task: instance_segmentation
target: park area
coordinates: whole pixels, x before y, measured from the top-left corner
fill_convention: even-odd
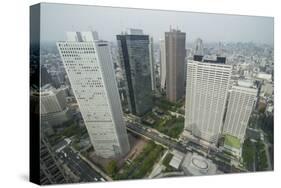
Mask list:
[[[242,155],[244,164],[247,169],[251,171],[262,171],[267,170],[268,166],[267,158],[266,155],[265,146],[263,142],[259,140],[257,142],[253,142],[249,139],[246,139],[244,142],[243,146]]]
[[[159,123],[154,126],[153,128],[157,129],[160,132],[173,138],[178,138],[182,131],[183,131],[184,125],[184,118],[180,117],[179,118],[173,117],[169,118],[171,119],[165,119]]]
[[[152,124],[148,124],[144,122],[147,125],[170,137],[175,138],[177,139],[182,132],[184,128],[184,118],[182,117],[178,117],[168,114],[165,115],[161,117],[157,116],[152,112],[150,112],[143,118],[148,119],[153,119],[154,121],[154,123]]]
[[[162,146],[158,145],[151,141],[149,141],[144,147],[142,151],[134,160],[129,163],[128,163],[121,169],[119,171],[112,174],[113,179],[117,180],[134,179],[138,179],[143,178],[151,172],[154,165],[163,153],[164,152],[164,148]]]

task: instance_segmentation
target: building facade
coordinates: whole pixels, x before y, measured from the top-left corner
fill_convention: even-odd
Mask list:
[[[126,89],[127,101],[129,110],[132,114],[140,116],[144,114],[152,109],[152,87],[150,62],[149,37],[148,35],[138,34],[132,35],[126,34],[117,35],[117,38],[119,53],[120,60],[123,71],[126,84]]]
[[[229,92],[229,97],[227,110],[223,130],[223,134],[228,134],[233,136],[243,141],[245,136],[246,130],[250,117],[251,113],[253,109],[257,94],[257,89],[245,87],[237,86],[232,86],[232,88]]]
[[[186,51],[185,47],[186,35],[185,33],[178,30],[171,29],[170,32],[165,32],[165,43],[166,65],[166,91],[167,99],[172,102],[175,102],[184,96],[184,83],[185,81],[184,74]]]
[[[165,91],[166,87],[166,54],[165,43],[165,39],[161,39],[160,42],[160,86],[162,91]]]
[[[130,148],[121,106],[121,104],[115,76],[113,66],[109,43],[105,41],[99,41],[94,39],[89,33],[86,38],[83,34],[85,33],[76,33],[78,37],[71,37],[68,41],[62,42],[58,42],[57,45],[73,90],[90,137],[91,142],[97,155],[105,158],[121,156],[127,153]]]
[[[151,36],[149,39],[149,55],[150,67],[151,77],[151,81],[152,91],[155,91],[156,87],[155,72],[154,67],[155,69],[154,64],[155,66],[154,54],[153,39]]]
[[[223,124],[223,120],[227,98],[227,94],[229,88],[232,66],[218,63],[210,63],[200,62],[192,60],[188,61],[187,70],[186,98],[185,113],[185,129],[193,135],[206,141],[212,143],[217,143],[221,129]]]
[[[199,55],[203,56],[204,55],[204,51],[203,40],[201,38],[197,38],[194,44],[193,55]]]
[[[52,85],[46,84],[48,85],[43,86],[40,91],[40,112],[41,114],[52,113],[63,111],[66,107],[66,97],[64,89],[56,89],[51,86]]]
[[[43,129],[45,128],[49,128],[49,126],[53,127],[51,126],[61,125],[65,122],[69,121],[71,118],[71,114],[66,104],[66,99],[65,88],[59,88],[57,89],[53,87],[49,84],[45,84],[47,85],[42,86],[40,90],[40,111],[41,125]]]

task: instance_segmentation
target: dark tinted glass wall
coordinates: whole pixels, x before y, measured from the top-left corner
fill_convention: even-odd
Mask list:
[[[151,110],[152,106],[152,96],[151,77],[149,57],[149,35],[117,35],[118,46],[119,50],[120,60],[125,75],[125,79],[127,84],[126,92],[128,97],[127,98],[130,112],[136,115],[140,116]]]

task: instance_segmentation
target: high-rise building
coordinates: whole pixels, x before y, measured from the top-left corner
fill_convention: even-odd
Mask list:
[[[229,97],[226,115],[224,124],[223,129],[223,134],[228,134],[237,138],[242,142],[244,138],[246,131],[247,126],[250,118],[251,113],[253,109],[254,105],[257,95],[257,89],[247,87],[237,86],[232,86],[231,90],[229,92]]]
[[[193,52],[194,50],[194,55],[198,55],[203,56],[204,54],[203,40],[201,38],[197,38],[195,42]]]
[[[65,122],[70,120],[71,115],[69,110],[66,105],[66,101],[65,88],[59,88],[57,89],[53,87],[49,84],[45,84],[47,85],[42,86],[40,90],[40,110],[41,124],[46,124],[52,126],[56,125],[60,125]]]
[[[132,35],[128,34],[117,35],[117,40],[118,44],[119,54],[121,65],[124,73],[124,77],[126,84],[126,93],[128,106],[129,110],[132,114],[140,116],[144,114],[152,109],[152,94],[150,60],[149,39],[149,35],[137,34]]]
[[[165,91],[166,85],[166,54],[165,50],[166,52],[165,43],[165,39],[161,39],[160,42],[160,86],[162,91]]]
[[[156,87],[155,75],[154,64],[154,52],[153,43],[153,39],[151,36],[149,39],[149,55],[150,67],[151,77],[151,81],[152,91],[155,91]]]
[[[185,83],[184,73],[186,52],[185,45],[186,35],[185,33],[178,30],[171,29],[169,32],[165,32],[165,39],[166,67],[166,91],[167,99],[172,102],[175,102],[184,96],[184,81]]]
[[[188,60],[187,71],[186,98],[185,113],[185,129],[193,135],[206,141],[212,143],[216,143],[219,137],[223,123],[224,112],[227,99],[227,95],[229,87],[232,68],[232,66],[218,63],[214,63],[202,62],[190,60],[189,62]]]
[[[57,42],[57,45],[73,90],[76,98],[83,118],[90,137],[91,142],[95,150],[96,154],[104,158],[115,157],[126,154],[130,148],[122,111],[120,99],[113,67],[113,63],[110,51],[109,42],[96,40],[93,35],[76,32],[76,38],[74,33],[72,33],[70,39],[64,42]]]

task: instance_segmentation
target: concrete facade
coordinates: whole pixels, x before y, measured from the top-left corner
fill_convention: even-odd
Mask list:
[[[165,43],[165,39],[161,39],[163,40],[160,40],[160,86],[162,91],[165,91],[166,85],[166,54]]]
[[[186,35],[185,33],[178,30],[171,29],[170,32],[165,32],[165,43],[166,65],[166,91],[167,99],[172,102],[175,102],[184,96],[184,81],[185,83],[184,73],[185,63],[186,51],[185,47]]]
[[[229,134],[238,138],[242,141],[244,139],[251,113],[253,109],[257,94],[257,89],[238,86],[233,86],[231,90],[229,92],[229,98],[227,110],[223,130],[223,134]]]
[[[115,77],[109,43],[105,41],[98,41],[93,38],[95,37],[89,38],[86,37],[80,32],[81,37],[76,37],[77,41],[56,42],[59,51],[77,101],[83,118],[90,137],[91,142],[95,150],[96,154],[104,158],[115,157],[126,154],[130,148],[121,106],[119,94],[117,86],[117,82]],[[91,36],[90,34],[86,36]]]
[[[190,60],[187,66],[187,78],[186,93],[185,116],[185,129],[191,132],[195,136],[204,140],[211,143],[217,143],[221,131],[227,98],[230,81],[232,66],[223,64],[215,63],[209,63],[201,62]]]

